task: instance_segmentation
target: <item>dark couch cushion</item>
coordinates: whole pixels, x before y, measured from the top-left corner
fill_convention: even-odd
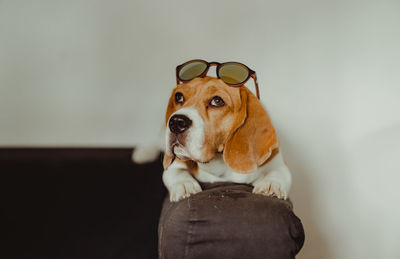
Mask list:
[[[166,192],[161,180],[162,170],[161,160],[143,165],[133,164],[130,159],[132,149],[127,148],[109,149],[90,148],[64,149],[39,149],[0,149],[0,171],[1,207],[6,219],[2,223],[1,239],[5,241],[5,249],[0,250],[0,258],[157,258],[157,228],[162,202]]]
[[[230,183],[216,183],[212,184],[202,184],[203,191],[177,203],[172,203],[165,199],[159,226],[159,252],[160,258],[170,259],[179,258],[205,258],[209,259],[216,258],[268,258],[275,259],[294,258],[301,248],[304,242],[304,233],[301,221],[293,214],[291,202],[252,193],[252,187],[248,185],[242,185]]]

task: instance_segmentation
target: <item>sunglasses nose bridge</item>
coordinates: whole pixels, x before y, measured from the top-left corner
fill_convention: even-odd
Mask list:
[[[209,63],[208,69],[209,69],[214,66],[217,67],[218,67],[220,63],[216,62],[209,62],[208,65]]]
[[[220,63],[218,62],[208,62],[208,66],[207,67],[203,73],[202,76],[206,76],[209,72],[211,68],[215,66],[216,67],[216,71],[218,74],[217,69],[218,71],[218,67]]]

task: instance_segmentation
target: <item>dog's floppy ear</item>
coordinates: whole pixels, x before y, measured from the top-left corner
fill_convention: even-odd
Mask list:
[[[276,132],[265,109],[263,107],[259,100],[245,87],[241,87],[240,93],[241,95],[241,106],[236,120],[225,145],[223,156],[226,164],[235,171],[241,173],[249,173],[254,171],[270,157],[273,149],[278,147],[278,141]]]

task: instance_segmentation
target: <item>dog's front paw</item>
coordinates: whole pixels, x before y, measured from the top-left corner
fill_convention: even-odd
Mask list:
[[[277,198],[286,200],[288,195],[289,189],[290,188],[284,185],[286,184],[281,183],[278,181],[266,178],[264,178],[254,183],[253,193],[258,194],[260,194],[268,196],[276,196]]]
[[[183,199],[188,197],[193,194],[195,194],[202,191],[201,187],[197,181],[193,180],[194,181],[186,181],[177,183],[172,186],[169,191],[170,195],[170,201],[172,202],[176,202]]]

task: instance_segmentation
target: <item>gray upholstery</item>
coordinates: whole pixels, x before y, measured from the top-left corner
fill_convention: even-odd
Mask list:
[[[213,184],[202,184],[203,191],[179,202],[173,204],[166,198],[164,202],[159,225],[159,258],[167,259],[190,258],[280,258],[294,258],[301,248],[304,242],[304,232],[301,222],[293,212],[291,202],[252,193],[252,186],[229,183],[215,183]]]

